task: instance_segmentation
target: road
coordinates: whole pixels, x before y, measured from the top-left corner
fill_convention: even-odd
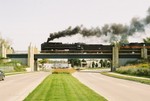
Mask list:
[[[143,84],[131,81],[119,79],[114,78],[102,75],[101,74],[97,72],[85,71],[80,71],[82,72],[77,72],[72,75],[75,77],[81,82],[87,86],[92,89],[99,94],[103,96],[109,101],[150,101],[150,85]]]
[[[35,87],[39,85],[39,83],[43,81],[45,77],[49,75],[51,73],[47,72],[32,72],[34,73],[19,74],[10,76],[6,76],[4,81],[0,81],[0,101],[22,101]]]

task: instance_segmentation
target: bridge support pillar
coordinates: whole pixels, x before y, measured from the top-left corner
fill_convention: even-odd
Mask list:
[[[146,50],[145,45],[141,50],[141,58],[146,59],[148,58],[147,48]]]
[[[31,71],[37,71],[38,66],[38,62],[37,59],[34,58],[34,54],[37,54],[38,52],[37,48],[32,46],[31,47],[31,43],[30,46],[28,48],[28,65],[31,69]]]
[[[34,71],[38,71],[38,59],[34,59]]]
[[[113,52],[112,57],[112,63],[111,70],[112,72],[116,70],[117,67],[119,67],[119,53],[118,46],[116,44],[113,48],[112,54]]]
[[[4,44],[2,43],[1,42],[0,49],[0,55],[1,57],[6,58],[6,48]]]
[[[31,69],[31,71],[34,71],[34,50],[32,46],[31,47],[31,43],[30,46],[28,48],[28,65]]]

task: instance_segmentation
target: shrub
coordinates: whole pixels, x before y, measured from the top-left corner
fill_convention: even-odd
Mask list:
[[[16,66],[18,65],[14,66],[14,70],[17,72],[26,71],[26,68],[25,70],[26,66],[20,65],[22,66]]]
[[[52,74],[71,74],[68,72],[58,72],[54,71],[56,72],[52,72]]]
[[[68,74],[72,73],[76,71],[75,69],[53,69],[52,74]]]
[[[145,66],[143,67],[123,67],[117,68],[116,72],[118,73],[131,75],[142,76],[150,77],[150,67],[149,69],[146,65],[146,68]]]

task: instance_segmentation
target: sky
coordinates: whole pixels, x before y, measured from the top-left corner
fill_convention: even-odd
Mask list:
[[[15,49],[13,50],[18,50],[22,51],[27,50],[31,42],[33,46],[35,46],[40,50],[41,45],[42,43],[47,41],[47,37],[48,38],[50,33],[61,31],[69,27],[70,26],[74,27],[78,25],[82,25],[88,28],[100,26],[102,26],[105,24],[118,23],[125,24],[129,24],[131,20],[133,17],[137,17],[142,18],[146,16],[148,8],[150,7],[150,0],[0,0],[0,33],[3,38],[11,41],[12,45],[11,46]],[[86,38],[81,36],[77,34],[70,37],[68,37],[52,40],[56,42],[71,43],[79,42],[90,43],[100,43],[101,45],[101,38],[91,37]],[[144,38],[150,36],[148,33],[150,30],[148,29],[146,33],[147,34],[141,35],[142,34],[137,34],[134,36],[129,38],[130,41],[137,42],[143,40],[140,38]]]

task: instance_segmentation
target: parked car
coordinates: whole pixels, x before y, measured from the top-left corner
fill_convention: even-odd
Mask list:
[[[0,70],[0,80],[4,80],[5,76],[4,72]]]

